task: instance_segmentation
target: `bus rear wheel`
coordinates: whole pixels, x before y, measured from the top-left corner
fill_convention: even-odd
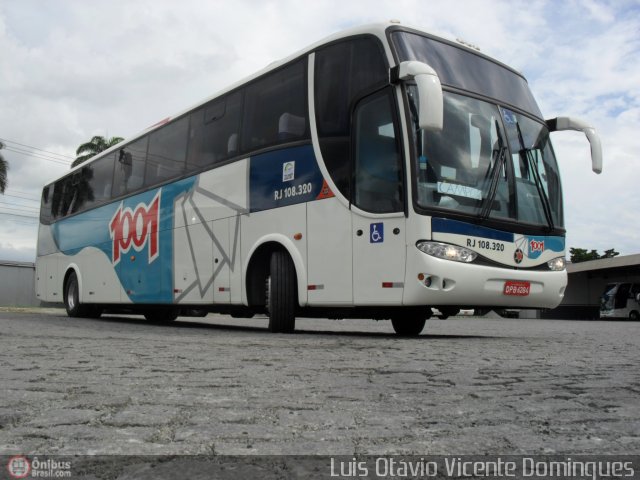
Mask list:
[[[266,305],[269,316],[269,331],[276,333],[292,333],[295,328],[295,318],[297,302],[296,293],[296,276],[294,264],[290,256],[285,251],[274,251],[271,257],[270,264],[269,275],[266,282]]]
[[[80,301],[80,292],[78,279],[76,273],[72,271],[68,276],[64,285],[63,298],[66,311],[69,317],[99,318],[102,312],[100,308],[90,305],[83,305]]]
[[[396,334],[403,336],[411,337],[420,335],[426,323],[426,318],[405,318],[395,317],[391,319],[393,328]]]
[[[175,308],[167,307],[157,307],[153,308],[150,308],[144,311],[144,315],[145,319],[151,322],[160,323],[168,323],[172,322],[176,320],[179,314],[179,310]]]

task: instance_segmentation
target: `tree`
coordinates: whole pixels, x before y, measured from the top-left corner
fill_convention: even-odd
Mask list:
[[[570,248],[570,260],[572,263],[576,263],[593,260],[605,258],[612,258],[620,254],[613,249],[605,250],[604,254],[600,255],[596,250],[587,251],[586,249],[578,248]]]
[[[0,194],[4,194],[8,181],[7,177],[7,173],[9,168],[9,165],[0,152]],[[4,144],[0,141],[0,150],[4,148]]]
[[[606,250],[602,256],[599,258],[612,258],[620,254],[618,253],[620,252],[616,252],[615,249],[608,249],[610,250]]]
[[[112,137],[109,139],[105,139],[105,137],[99,136],[94,136],[90,141],[79,146],[76,152],[77,157],[71,165],[72,168],[82,163],[101,152],[124,140],[122,137]]]

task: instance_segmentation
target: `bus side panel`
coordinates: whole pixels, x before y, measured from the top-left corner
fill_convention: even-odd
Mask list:
[[[241,302],[240,221],[240,216],[248,211],[248,185],[249,179],[248,160],[244,159],[201,174],[197,179],[193,189],[176,198],[174,209],[175,220],[173,277],[174,281],[174,295],[176,303],[204,304],[217,303]]]
[[[47,301],[54,302],[63,302],[63,297],[62,278],[59,278],[58,258],[59,254],[46,256],[46,289]]]
[[[105,255],[104,249],[109,248],[103,244],[96,247],[87,247],[75,256],[66,258],[66,262],[74,262],[79,267],[82,287],[81,290],[81,301],[84,303],[113,303],[130,302],[126,296],[109,258]]]
[[[50,302],[62,302],[62,289],[57,290],[55,282],[57,282],[57,261],[56,256],[60,254],[52,229],[51,225],[40,224],[38,231],[38,238],[36,266],[36,295],[39,300]]]
[[[311,285],[308,295],[309,305],[353,305],[352,281],[353,275],[351,229],[351,213],[336,197],[307,203],[308,241],[308,284]]]
[[[174,222],[173,283],[174,303],[201,304],[213,303],[213,294],[212,277],[213,273],[212,244],[210,236],[212,222],[203,222],[189,202],[189,195],[176,200]]]
[[[46,270],[45,261],[46,257],[39,257],[36,259],[35,270],[35,288],[36,298],[42,301],[46,301]]]
[[[229,282],[230,288],[230,303],[239,305],[242,304],[243,292],[243,259],[240,254],[241,250],[241,228],[243,216],[239,215],[228,219],[229,223],[229,243],[231,255],[230,262]]]
[[[212,229],[216,236],[217,241],[213,246],[213,267],[214,271],[213,276],[213,287],[214,303],[220,303],[227,304],[231,302],[230,281],[230,267],[231,263],[229,243],[229,222],[231,219],[226,218],[212,222]]]

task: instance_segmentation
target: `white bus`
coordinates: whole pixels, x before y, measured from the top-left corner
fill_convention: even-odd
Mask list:
[[[393,23],[353,29],[325,39],[106,151],[43,188],[37,257],[37,296],[45,302],[64,302],[69,316],[96,316],[107,310],[126,309],[160,321],[171,321],[185,308],[243,316],[267,313],[271,332],[292,332],[296,316],[313,317],[390,319],[398,334],[418,335],[435,308],[445,317],[465,308],[553,308],[560,303],[566,287],[564,222],[560,175],[548,133],[568,129],[584,131],[591,143],[593,171],[601,171],[601,149],[594,128],[567,116],[545,121],[522,75],[503,64],[461,44]]]
[[[600,318],[627,318],[631,320],[640,320],[640,283],[612,283],[605,286],[604,292],[601,297],[600,310]]]

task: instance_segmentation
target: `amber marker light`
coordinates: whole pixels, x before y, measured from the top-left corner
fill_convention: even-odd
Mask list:
[[[294,234],[293,238],[296,240],[301,240],[303,236],[302,237],[302,233],[298,233]]]

